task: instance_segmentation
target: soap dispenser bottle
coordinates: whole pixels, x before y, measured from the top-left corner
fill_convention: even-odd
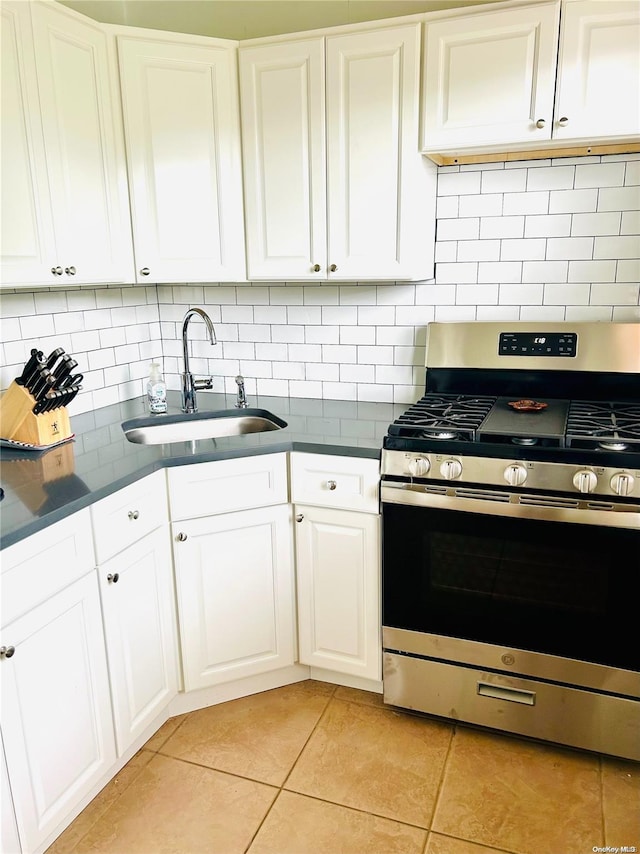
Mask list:
[[[161,372],[159,363],[153,361],[150,366],[150,372],[147,384],[147,393],[150,414],[161,414],[167,412],[167,388]]]

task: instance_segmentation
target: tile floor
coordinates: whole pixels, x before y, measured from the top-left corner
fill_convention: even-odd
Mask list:
[[[415,716],[386,707],[378,695],[308,680],[170,719],[114,778],[49,849],[47,854],[243,854],[545,854],[591,854],[600,850],[613,853],[621,845],[640,852],[640,765]]]

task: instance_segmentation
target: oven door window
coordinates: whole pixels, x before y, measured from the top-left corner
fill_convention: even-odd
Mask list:
[[[633,637],[635,598],[640,567],[640,532],[576,524],[567,524],[386,504],[383,508],[383,624],[388,626],[558,655],[634,670],[640,669],[637,639]]]

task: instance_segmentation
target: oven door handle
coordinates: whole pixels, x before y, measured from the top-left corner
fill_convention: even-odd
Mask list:
[[[382,481],[380,493],[381,503],[385,503],[532,519],[635,529],[640,530],[640,505],[614,503],[595,499],[587,500],[532,494],[512,493],[462,487],[438,487],[438,492],[431,492],[423,485],[414,483]]]

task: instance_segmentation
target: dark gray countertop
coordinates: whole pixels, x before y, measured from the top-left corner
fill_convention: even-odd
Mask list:
[[[389,424],[407,408],[402,404],[268,397],[251,398],[250,406],[268,410],[288,423],[286,428],[272,432],[150,446],[133,444],[126,439],[121,427],[123,420],[147,415],[146,397],[139,398],[72,417],[75,440],[40,453],[7,449],[0,449],[0,484],[5,493],[0,505],[0,548],[5,548],[160,468],[235,457],[291,450],[373,458],[379,457],[383,439]],[[233,409],[235,398],[226,395],[200,392],[198,396],[199,411]],[[179,393],[169,392],[169,413],[180,413]]]

